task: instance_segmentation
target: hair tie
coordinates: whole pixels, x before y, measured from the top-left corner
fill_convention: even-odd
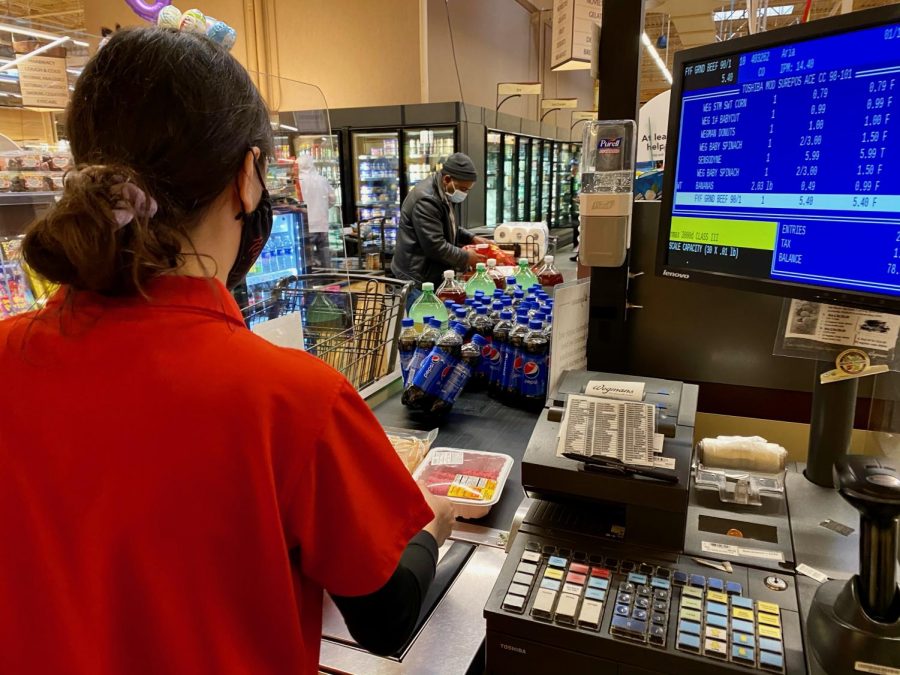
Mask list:
[[[129,182],[124,177],[110,188],[110,192],[115,200],[112,210],[119,230],[132,222],[136,216],[148,220],[154,217],[158,209],[157,201],[146,194],[143,190],[133,183]]]

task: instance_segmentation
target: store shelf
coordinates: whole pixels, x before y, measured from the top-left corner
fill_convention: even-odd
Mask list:
[[[0,206],[26,205],[33,204],[44,204],[53,202],[63,193],[59,192],[47,191],[45,192],[0,193]]]
[[[393,209],[395,210],[399,208],[399,204],[395,202],[357,202],[357,207],[370,208],[378,208]]]
[[[385,159],[390,159],[395,160],[399,159],[399,155],[385,155],[381,156],[371,155],[359,155],[357,159],[364,161],[380,160]]]
[[[376,182],[390,180],[394,180],[398,177],[392,174],[392,175],[382,177],[362,178],[358,178],[359,182]]]
[[[272,272],[266,273],[252,274],[247,276],[246,281],[247,285],[250,286],[275,281],[288,276],[297,275],[297,270],[293,268],[291,268],[284,270],[279,270]]]

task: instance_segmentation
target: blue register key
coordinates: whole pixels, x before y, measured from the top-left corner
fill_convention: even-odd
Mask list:
[[[726,592],[730,595],[742,595],[742,586],[739,582],[729,581],[726,585]]]
[[[630,573],[628,576],[628,582],[637,585],[646,585],[648,580],[646,575],[635,573]]]
[[[703,588],[706,584],[706,578],[702,575],[694,574],[690,576],[690,585],[694,587]]]
[[[754,649],[741,646],[741,645],[734,644],[732,647],[732,661],[749,665],[753,665],[755,661],[755,654]]]
[[[732,643],[735,644],[740,645],[751,648],[755,648],[755,638],[751,635],[746,634],[742,633],[732,633]]]
[[[781,641],[769,638],[759,637],[759,648],[766,652],[773,652],[779,654],[783,653],[783,647]]]
[[[609,586],[609,579],[600,579],[595,577],[591,577],[588,581],[589,588],[594,588],[602,590],[607,590]]]
[[[784,660],[782,655],[763,651],[764,652],[760,652],[759,661],[760,667],[767,667],[776,670],[781,670],[784,665]]]
[[[708,614],[706,618],[706,624],[717,628],[726,629],[728,624],[727,617],[712,614]]]
[[[742,596],[732,596],[731,601],[732,607],[740,608],[744,609],[753,610],[753,600]]]
[[[658,577],[654,577],[651,581],[651,587],[656,589],[669,590],[670,588],[670,583],[667,579],[663,579]]]
[[[548,565],[552,567],[565,568],[567,564],[567,559],[555,556],[549,558]]]
[[[726,605],[718,602],[708,601],[706,604],[706,612],[709,614],[715,614],[723,616],[728,616],[728,609]]]
[[[544,578],[541,583],[540,587],[554,592],[558,591],[562,583],[559,581],[547,578]]]
[[[679,632],[677,640],[677,646],[683,649],[687,649],[695,651],[699,651],[700,645],[700,640],[699,636]]]
[[[673,577],[674,583],[678,585],[685,585],[689,579],[688,574],[682,571],[675,571]]]
[[[732,631],[736,631],[752,635],[754,634],[754,624],[750,622],[742,620],[736,619],[732,619],[731,625]]]
[[[611,623],[611,632],[644,641],[646,639],[647,623],[645,622],[622,616],[613,616]],[[699,645],[699,638],[697,638],[698,642]]]
[[[605,601],[606,597],[606,591],[595,588],[588,588],[585,592],[585,598],[601,602]]]
[[[680,633],[684,633],[699,636],[701,631],[698,623],[686,620],[680,620],[678,625],[678,629]]]
[[[708,588],[711,590],[720,592],[724,590],[725,586],[725,583],[722,579],[711,577],[707,581]]]

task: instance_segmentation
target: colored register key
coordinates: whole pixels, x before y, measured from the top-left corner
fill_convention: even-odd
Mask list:
[[[586,575],[573,572],[569,572],[565,579],[567,583],[571,583],[580,585],[584,586],[586,579]]]
[[[578,574],[587,575],[589,569],[587,565],[579,563],[572,563],[569,567],[569,572]]]
[[[591,576],[606,579],[610,579],[610,570],[600,567],[593,567],[590,572]]]

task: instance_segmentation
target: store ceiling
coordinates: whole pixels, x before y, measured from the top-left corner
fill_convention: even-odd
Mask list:
[[[19,19],[31,22],[33,28],[52,32],[73,31],[84,32],[84,0],[0,0],[0,15]]]

